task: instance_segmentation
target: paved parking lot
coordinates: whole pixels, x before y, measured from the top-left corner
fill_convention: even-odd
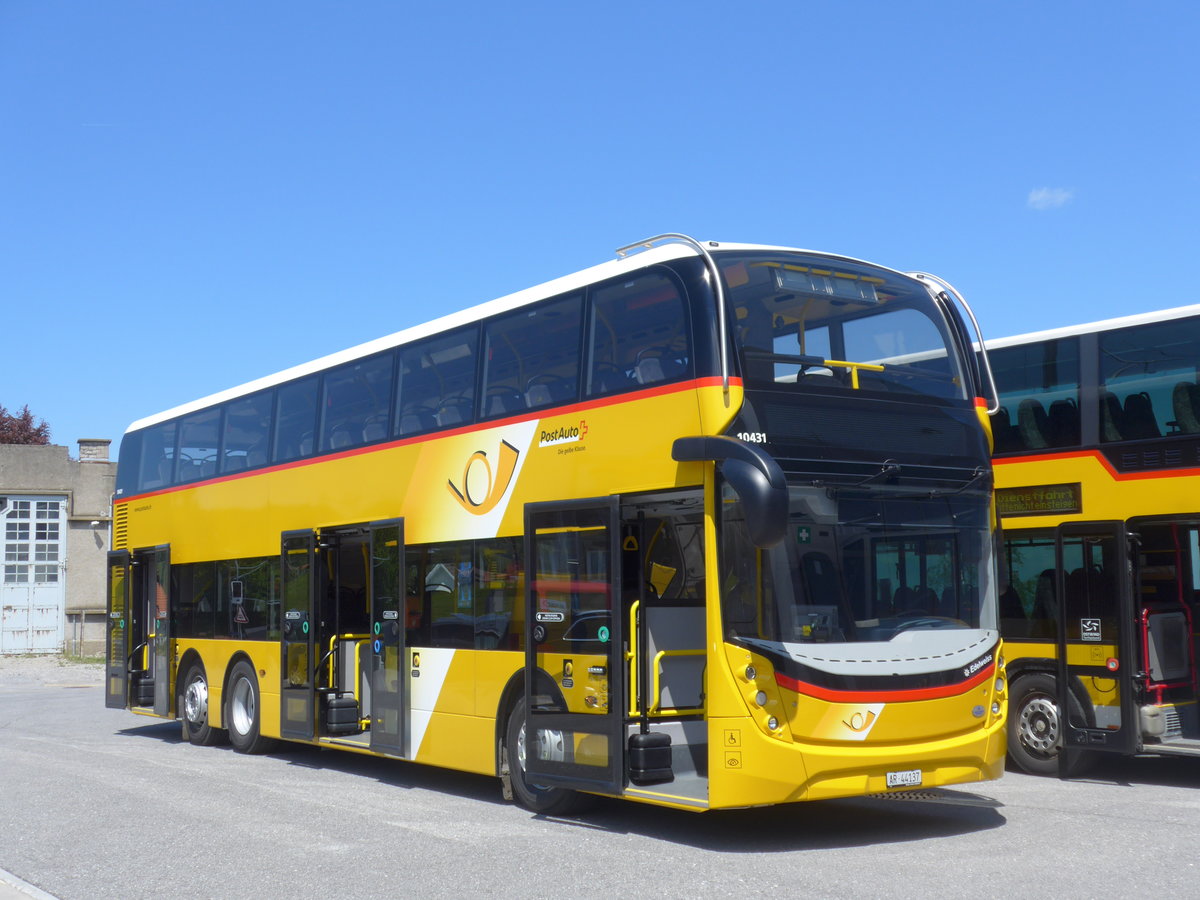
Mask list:
[[[1195,835],[1200,834],[1200,760],[1109,760],[1083,781],[1066,783],[1009,773],[1000,781],[943,792],[924,802],[870,798],[698,815],[606,800],[579,821],[540,818],[502,801],[497,780],[300,746],[264,757],[245,757],[225,748],[200,748],[181,742],[178,725],[104,709],[97,667],[47,666],[21,671],[0,663],[0,868],[57,898],[217,897],[445,897],[479,893],[497,897],[766,895],[812,898],[1050,896],[1068,898],[1156,895],[1200,898]]]

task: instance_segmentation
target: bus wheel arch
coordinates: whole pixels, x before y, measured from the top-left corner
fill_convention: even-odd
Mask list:
[[[256,669],[250,659],[242,653],[231,659],[224,691],[224,721],[231,745],[239,752],[253,754],[266,752],[274,747],[275,741],[261,735],[262,717],[261,693]]]
[[[1057,673],[1046,669],[1027,669],[1012,681],[1008,722],[1008,758],[1018,769],[1032,775],[1054,776],[1059,774],[1059,757],[1065,723],[1058,704]],[[1068,696],[1072,717],[1090,723],[1094,717],[1081,686],[1073,678]],[[1077,774],[1085,768],[1089,757],[1086,751],[1076,751],[1071,754],[1069,774]]]
[[[590,804],[592,797],[567,788],[529,784],[524,777],[524,762],[527,710],[523,678],[517,678],[507,686],[504,695],[510,703],[503,718],[502,741],[499,746],[499,772],[505,787],[505,795],[532,812],[544,815],[563,815],[580,811]],[[565,710],[565,702],[557,686],[545,672],[538,670],[534,680],[539,694],[545,692],[556,699]],[[560,750],[565,753],[565,747],[560,747],[564,739],[559,735]]]
[[[209,680],[202,659],[194,650],[188,650],[181,660],[177,671],[184,673],[176,682],[176,709],[180,719],[183,739],[197,746],[211,746],[224,742],[227,738],[225,730],[214,726],[211,721]]]

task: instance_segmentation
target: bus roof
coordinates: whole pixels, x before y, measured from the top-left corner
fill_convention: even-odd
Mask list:
[[[1032,343],[1133,326],[1177,319],[1200,314],[1200,303],[1158,311],[1102,320],[1081,324],[1011,336],[1003,338],[986,340],[985,345],[989,351],[1028,343]]]
[[[342,364],[399,346],[495,315],[666,261],[698,255],[696,250],[684,243],[665,243],[566,275],[304,363],[186,403],[135,421],[125,431],[129,433]],[[906,273],[842,255],[790,247],[756,244],[704,242],[706,247],[722,252],[771,251],[812,254],[870,265],[902,275]]]

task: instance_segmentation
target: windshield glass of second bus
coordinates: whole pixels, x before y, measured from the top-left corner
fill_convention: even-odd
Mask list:
[[[966,395],[958,356],[947,349],[952,346],[945,320],[921,283],[893,272],[845,260],[801,254],[759,254],[723,256],[720,262],[727,288],[734,338],[742,354],[743,374],[747,387],[781,389],[804,388],[879,391],[919,398],[964,399]]]
[[[741,503],[728,488],[724,496],[721,527],[723,617],[727,636],[791,643],[844,643],[884,641],[911,630],[993,628],[996,616],[991,585],[993,567],[986,494],[971,492],[934,498],[881,491],[840,497],[836,489],[792,486],[788,535],[778,546],[765,550],[754,547],[747,532]]]

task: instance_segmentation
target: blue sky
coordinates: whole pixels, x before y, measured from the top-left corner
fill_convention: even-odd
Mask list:
[[[1196,302],[1183,276],[1197,260],[1200,5],[1181,2],[749,2],[561,3],[241,2],[0,0],[0,300],[3,355],[0,402],[13,412],[26,404],[50,424],[54,443],[119,436],[131,420],[610,258],[614,248],[661,231],[826,250],[943,276],[964,291],[988,336],[999,336]]]

